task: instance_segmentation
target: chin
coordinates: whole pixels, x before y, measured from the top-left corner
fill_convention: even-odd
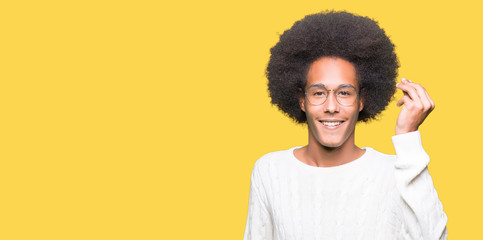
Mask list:
[[[318,143],[322,146],[326,148],[338,148],[342,146],[343,144],[343,142],[341,141],[322,141],[324,140],[320,141],[319,139]]]
[[[338,148],[342,145],[338,144],[322,144],[323,147],[328,148]]]

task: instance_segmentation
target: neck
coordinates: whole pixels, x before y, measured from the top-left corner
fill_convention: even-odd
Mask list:
[[[305,151],[301,152],[306,163],[313,166],[322,167],[332,167],[341,165],[352,161],[358,158],[363,155],[365,151],[356,146],[354,142],[354,131],[345,142],[341,146],[335,147],[328,147],[321,144],[309,133],[309,144],[305,147]]]

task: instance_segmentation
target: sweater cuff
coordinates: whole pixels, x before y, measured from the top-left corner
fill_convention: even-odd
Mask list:
[[[429,158],[426,153],[422,146],[421,137],[419,130],[411,132],[392,136],[393,145],[395,149],[397,158],[399,163],[402,164],[406,163],[407,164],[412,161],[417,161],[421,164],[420,160],[423,155],[426,161],[422,164],[429,164]]]

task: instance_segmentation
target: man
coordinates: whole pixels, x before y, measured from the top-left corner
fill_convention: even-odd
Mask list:
[[[271,50],[271,55],[267,70],[268,85],[272,103],[297,122],[308,126],[309,140],[306,146],[266,154],[256,162],[252,172],[250,190],[249,207],[244,240],[269,239],[291,240],[300,239],[447,239],[447,219],[427,168],[430,159],[422,147],[418,128],[435,106],[425,89],[420,85],[404,78],[397,85],[395,80],[399,66],[393,45],[382,29],[371,19],[344,12],[331,11],[307,16],[282,34],[279,41]],[[397,87],[405,93],[396,105],[402,106],[394,129],[396,134],[392,138],[397,155],[386,155],[368,147],[361,149],[354,144],[355,126],[358,121],[369,121],[386,108]]]

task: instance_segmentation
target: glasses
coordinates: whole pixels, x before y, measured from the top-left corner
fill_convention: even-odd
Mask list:
[[[359,94],[355,88],[351,86],[341,86],[336,89],[328,90],[324,87],[315,85],[310,87],[305,93],[305,95],[309,102],[313,105],[321,105],[327,100],[330,90],[334,92],[336,99],[339,104],[343,106],[350,106],[354,104]]]

